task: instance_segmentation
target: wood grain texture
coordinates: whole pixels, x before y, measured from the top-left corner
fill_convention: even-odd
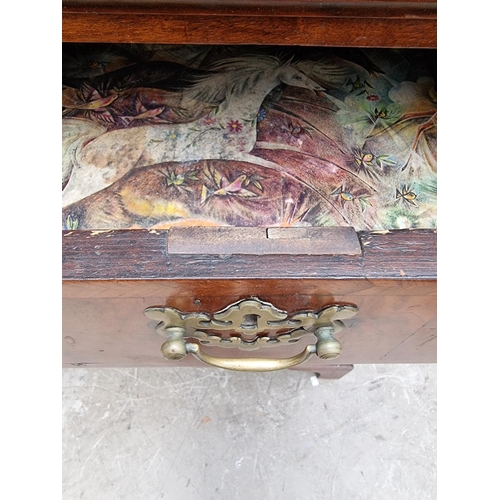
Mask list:
[[[256,297],[290,313],[306,310],[317,310],[335,303],[356,304],[360,311],[355,317],[345,321],[347,327],[337,336],[343,345],[342,364],[373,363],[415,363],[436,361],[436,232],[424,230],[359,233],[363,252],[361,256],[306,256],[292,257],[235,255],[219,256],[170,256],[166,251],[168,231],[83,231],[65,232],[63,239],[63,366],[199,366],[199,362],[189,356],[176,365],[163,359],[160,353],[162,339],[154,330],[155,324],[143,316],[144,309],[151,306],[170,306],[185,312],[208,312],[212,314],[241,299]],[[304,349],[303,341],[297,345],[263,352],[263,356],[291,356]],[[334,363],[313,358],[301,368],[320,373]],[[211,355],[228,356],[227,350],[211,348]],[[237,350],[233,355],[246,356],[250,354]]]
[[[363,255],[334,255],[330,256],[298,255],[206,255],[202,254],[182,255],[170,255],[167,251],[168,230],[117,230],[113,231],[63,231],[63,261],[62,276],[64,280],[129,280],[206,278],[215,279],[285,278],[388,279],[406,280],[419,279],[436,279],[437,233],[433,230],[406,230],[358,233]]]
[[[275,296],[288,296],[291,290],[296,290],[297,280],[291,279],[176,279],[172,280],[79,280],[72,281],[64,280],[62,288],[64,298],[84,299],[129,298],[140,297],[145,300],[164,296],[167,289],[169,297],[175,296],[177,300],[182,301],[178,307],[190,308],[193,304],[193,297],[196,296],[197,310],[210,310],[214,311],[228,301],[235,301],[250,296],[259,296],[271,293]],[[388,282],[383,280],[372,282],[363,279],[349,280],[338,280],[312,279],[300,279],[300,293],[296,294],[306,301],[301,303],[310,303],[308,296],[331,296],[333,282],[337,293],[342,294],[355,293],[369,295],[387,293],[391,294],[398,293],[408,290],[407,294],[418,295],[425,295],[427,291],[426,285],[427,281],[406,281],[404,287],[385,286]],[[376,292],[372,289],[377,286]]]
[[[63,284],[63,364],[68,365],[83,363],[89,366],[194,366],[198,363],[189,356],[177,364],[164,360],[159,350],[164,340],[154,329],[157,323],[145,317],[143,312],[148,306],[172,307],[185,312],[208,312],[212,314],[241,299],[254,296],[292,314],[304,310],[316,311],[333,304],[356,304],[359,308],[358,315],[344,321],[346,327],[337,336],[343,347],[343,354],[334,362],[324,362],[315,357],[307,365],[328,366],[332,364],[434,362],[436,358],[433,326],[436,316],[436,282],[431,280],[419,282],[420,294],[402,294],[397,288],[389,288],[388,293],[378,293],[385,287],[359,280],[362,286],[347,288],[343,280],[266,280],[207,280],[165,281],[157,284],[155,296],[141,296],[142,290],[137,287],[135,296],[115,296],[111,293],[85,298],[64,293],[64,288],[72,284]],[[306,344],[315,341],[314,337],[308,336],[292,346],[286,345],[273,349],[260,349],[258,355],[265,357],[287,357],[299,353]],[[254,357],[257,353],[211,347],[207,352],[216,356]],[[101,289],[114,288],[113,282],[98,282]],[[88,287],[93,288],[93,283],[89,282]]]
[[[324,227],[273,227],[269,228],[261,227],[174,227],[169,230],[167,241],[167,250],[169,254],[213,254],[282,255],[359,255],[361,251],[359,240],[354,228],[346,226]]]
[[[302,17],[338,17],[361,18],[394,18],[437,19],[437,2],[432,0],[276,0],[271,2],[267,0],[240,0],[236,2],[232,0],[63,0],[62,5],[63,13],[121,13],[131,15],[163,15],[167,14],[193,16],[221,16]]]
[[[322,46],[435,48],[437,44],[437,11],[435,2],[374,1],[352,2],[280,2],[266,3],[254,0],[231,5],[227,2],[104,2],[63,2],[62,21],[62,42],[164,43],[169,44],[252,44]]]
[[[260,16],[249,17],[231,16],[194,18],[190,16],[158,16],[152,17],[104,13],[97,15],[68,13],[63,15],[63,41],[68,42],[156,43],[165,44],[246,44],[356,47],[429,48],[436,48],[436,24],[435,20],[419,19],[399,19],[317,18],[310,17],[306,18],[283,17],[279,19],[269,18],[264,21]]]

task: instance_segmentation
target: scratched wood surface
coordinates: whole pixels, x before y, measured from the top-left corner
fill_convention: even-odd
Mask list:
[[[233,261],[234,256],[170,256],[165,252],[166,234],[145,231],[67,232],[64,238],[63,325],[63,363],[67,366],[83,364],[90,366],[169,366],[158,351],[163,339],[153,330],[154,324],[143,316],[144,308],[152,306],[170,306],[185,312],[215,312],[241,299],[255,296],[291,313],[303,310],[317,310],[337,302],[356,304],[361,309],[357,316],[346,322],[347,328],[338,335],[344,347],[341,364],[436,362],[436,271],[435,267],[436,235],[434,231],[404,231],[382,234],[362,234],[361,239],[363,252],[361,256],[334,256],[327,258],[305,256],[275,259],[274,265],[259,265],[264,261],[276,256],[254,256],[244,255]],[[304,348],[305,340],[291,348],[287,346],[262,355],[283,357],[293,355]],[[323,368],[338,364],[313,358],[303,368],[321,373]],[[197,361],[188,356],[178,366],[199,366]],[[213,355],[228,356],[227,351],[210,348]],[[333,369],[322,373],[334,377],[339,373]],[[176,265],[175,258],[184,259],[181,266]],[[198,258],[200,266],[189,265]],[[120,265],[123,279],[117,279]],[[237,356],[249,356],[243,352],[236,351]],[[135,235],[135,240],[123,239]]]
[[[355,304],[360,308],[358,314],[349,320],[344,320],[346,327],[337,337],[343,345],[343,354],[334,362],[324,362],[315,357],[304,367],[338,364],[436,362],[436,281],[429,280],[408,284],[413,293],[400,293],[404,286],[386,286],[387,282],[373,283],[358,280],[349,287],[342,281],[328,280],[315,281],[290,279],[277,282],[273,280],[193,280],[150,283],[148,289],[138,287],[122,289],[113,282],[101,282],[89,286],[94,291],[86,294],[81,283],[68,283],[63,286],[63,364],[70,367],[81,363],[90,366],[194,366],[198,363],[189,356],[178,363],[168,362],[161,357],[160,348],[164,339],[153,330],[157,322],[147,319],[142,312],[148,307],[173,307],[183,312],[215,312],[241,299],[253,296],[291,313],[307,310],[317,310],[336,303]],[[307,343],[316,340],[308,337],[293,345],[259,350],[258,357],[286,357],[299,353]],[[248,353],[235,349],[203,348],[215,356],[255,357],[255,352]]]
[[[335,227],[314,227],[258,228],[236,227],[174,227],[169,230],[167,242],[167,250],[169,254],[213,254],[284,255],[288,254],[299,255],[359,255],[361,251],[359,240],[353,227],[337,226]]]
[[[414,279],[437,279],[437,234],[435,230],[404,230],[358,233],[362,250],[362,255],[239,255],[235,254],[207,255],[202,253],[170,255],[167,251],[168,230],[117,230],[113,231],[63,231],[62,246],[63,265],[62,272],[63,280],[117,280],[194,279],[306,278],[359,279],[365,280],[382,279],[410,281]]]
[[[62,22],[63,42],[86,42],[200,44],[248,44],[313,45],[372,47],[406,47],[435,48],[437,44],[437,3],[429,1],[335,1],[265,2],[254,0],[235,3],[223,1],[212,2],[200,1],[157,2],[145,1],[63,1]]]

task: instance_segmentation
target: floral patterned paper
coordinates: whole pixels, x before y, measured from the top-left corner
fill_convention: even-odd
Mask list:
[[[436,50],[351,49],[302,47],[204,46],[63,44],[63,130],[62,167],[63,206],[62,219],[64,229],[105,229],[168,228],[176,225],[211,226],[352,226],[357,230],[374,230],[436,227],[437,143]]]

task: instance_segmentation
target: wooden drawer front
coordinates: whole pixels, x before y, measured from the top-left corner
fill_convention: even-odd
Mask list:
[[[436,361],[436,281],[418,281],[402,283],[387,281],[371,282],[358,280],[352,281],[317,280],[183,280],[169,281],[111,283],[101,282],[88,283],[66,282],[63,288],[63,361],[64,365],[117,366],[197,366],[198,362],[189,356],[180,361],[167,361],[161,356],[160,347],[164,340],[153,329],[157,323],[145,317],[144,310],[150,306],[170,307],[186,312],[206,312],[212,314],[241,299],[256,297],[290,313],[307,310],[316,311],[333,304],[353,304],[360,310],[353,318],[344,320],[345,328],[336,337],[343,345],[343,353],[334,363],[412,363]],[[247,352],[238,349],[204,348],[213,355],[220,357],[288,357],[301,351],[312,338],[306,338],[293,345]],[[332,363],[314,358],[307,363],[312,366]]]
[[[359,234],[361,253],[357,255],[208,255],[168,254],[168,231],[83,231],[65,232],[63,240],[63,363],[67,366],[82,364],[93,366],[180,366],[200,364],[189,355],[180,362],[165,361],[159,351],[164,339],[155,332],[157,322],[149,320],[143,313],[147,307],[170,307],[186,313],[192,312],[213,314],[240,300],[256,297],[291,315],[301,311],[316,311],[335,304],[350,304],[360,308],[356,315],[344,321],[346,328],[337,335],[344,349],[336,363],[435,362],[436,356],[436,233],[432,231],[385,231]],[[294,345],[262,350],[262,356],[287,357],[300,351],[311,339],[307,338]],[[305,367],[325,366],[332,362],[311,358]],[[227,350],[209,347],[220,356],[228,356]],[[256,356],[236,349],[237,356]]]

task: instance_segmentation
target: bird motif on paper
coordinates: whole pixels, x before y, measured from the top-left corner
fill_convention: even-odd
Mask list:
[[[212,196],[234,196],[246,198],[259,196],[257,194],[245,188],[250,184],[251,180],[247,174],[241,174],[235,179],[231,181],[215,169],[212,173],[213,180],[218,189],[212,190],[203,185],[202,188],[202,192],[201,203],[203,204]],[[254,184],[257,182],[260,187],[257,179],[252,182]]]
[[[404,204],[410,204],[415,206],[417,205],[416,200],[418,195],[414,192],[410,186],[404,185],[400,189],[396,189],[396,201],[402,200]]]
[[[135,106],[137,114],[133,116],[124,116],[120,117],[120,121],[122,121],[125,126],[127,126],[134,121],[139,120],[144,120],[157,121],[156,118],[165,110],[165,106],[157,107],[148,109],[144,105],[139,99],[135,99]]]
[[[63,115],[71,115],[78,111],[82,111],[86,117],[93,118],[97,118],[98,120],[110,123],[115,123],[115,118],[107,108],[111,104],[119,97],[119,94],[113,94],[103,97],[98,90],[87,83],[83,83],[81,87],[80,91],[69,87],[63,90],[63,98],[62,102],[63,110]]]

